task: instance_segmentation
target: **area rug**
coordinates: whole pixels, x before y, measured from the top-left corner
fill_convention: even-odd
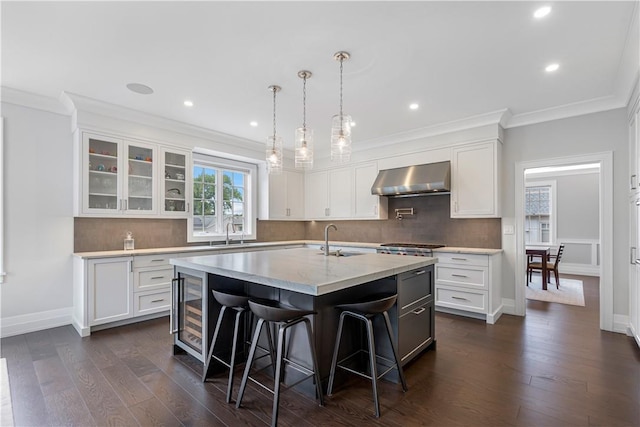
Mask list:
[[[579,306],[585,306],[583,287],[583,283],[579,280],[560,278],[560,284],[559,289],[556,289],[555,281],[552,276],[552,283],[547,284],[547,290],[542,290],[540,276],[533,275],[532,280],[526,288],[526,297],[527,299],[558,303]]]

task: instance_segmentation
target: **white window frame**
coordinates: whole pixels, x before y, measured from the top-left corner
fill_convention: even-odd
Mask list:
[[[4,270],[4,240],[5,242],[4,233],[4,163],[4,133],[3,124],[4,118],[0,116],[0,284],[4,283],[4,279],[6,274]]]
[[[550,243],[542,242],[531,242],[527,244],[532,246],[539,245],[543,245],[552,246],[556,245],[557,239],[557,180],[546,180],[544,181],[527,181],[524,188],[537,187],[549,186],[551,195],[551,209],[549,221],[550,235]],[[526,219],[526,209],[524,215]],[[522,198],[526,201],[526,197]]]
[[[255,164],[236,160],[223,157],[194,152],[191,161],[191,169],[198,165],[218,170],[237,171],[242,172],[247,174],[244,190],[245,192],[245,214],[244,234],[239,230],[235,232],[229,230],[229,238],[238,243],[242,237],[244,241],[256,239],[257,231],[257,198],[258,188],[257,184],[258,166]],[[220,196],[217,197],[216,214],[220,232],[215,233],[195,234],[193,228],[193,216],[194,208],[187,220],[187,242],[207,242],[224,241],[226,238],[226,224],[223,224],[222,191],[222,179],[216,179],[216,194]],[[195,195],[192,195],[192,206]]]

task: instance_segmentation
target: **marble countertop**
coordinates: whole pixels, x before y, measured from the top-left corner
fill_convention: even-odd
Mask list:
[[[471,254],[492,255],[502,253],[503,249],[478,248],[454,247],[450,247],[446,246],[448,247],[438,248],[433,250],[435,257],[438,252],[458,253]]]
[[[177,258],[170,260],[173,265],[261,284],[311,295],[317,296],[398,274],[418,268],[435,264],[438,259],[429,257],[401,257],[394,255],[367,253],[358,253],[354,255],[340,257],[323,255],[318,249],[304,248],[270,250]]]
[[[129,256],[155,255],[162,254],[186,254],[207,251],[214,251],[222,253],[226,253],[240,250],[251,249],[287,247],[303,247],[306,245],[324,245],[324,241],[318,240],[295,240],[291,241],[255,242],[238,243],[206,245],[175,247],[152,248],[129,250],[114,250],[104,251],[82,252],[74,253],[74,256],[84,259],[103,258]],[[485,254],[490,255],[501,253],[503,249],[470,248],[460,247],[442,247],[444,248],[434,249],[434,253],[441,252],[448,252],[474,254]],[[330,241],[330,247],[347,248],[362,248],[375,249],[382,243],[354,242]]]

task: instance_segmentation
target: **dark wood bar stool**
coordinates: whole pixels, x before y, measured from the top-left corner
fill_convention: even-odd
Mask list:
[[[316,386],[316,392],[320,406],[324,406],[324,401],[319,373],[311,323],[306,316],[317,313],[311,310],[304,310],[284,305],[277,301],[271,300],[252,300],[248,301],[251,312],[259,319],[258,320],[237,398],[236,407],[240,408],[243,396],[248,380],[252,381],[263,388],[271,392],[274,396],[272,414],[272,427],[277,425],[281,381],[284,373],[283,365],[286,361],[308,376],[288,386],[291,387],[309,378],[313,378]],[[250,376],[251,369],[262,328],[266,321],[268,331],[272,324],[277,326],[278,331],[276,365],[274,377],[274,386],[273,390]],[[301,365],[288,359],[285,354],[286,330],[300,323],[305,323],[312,361],[312,369]]]
[[[215,299],[221,306],[211,343],[209,349],[209,353],[205,363],[202,377],[202,381],[205,382],[209,376],[213,359],[229,369],[228,381],[226,399],[227,403],[230,403],[232,394],[236,359],[239,328],[243,316],[249,316],[249,321],[251,321],[251,312],[249,308],[249,297],[245,295],[235,293],[212,290],[213,295]],[[227,309],[235,311],[235,318],[231,352],[229,362],[215,354],[215,350],[224,316]],[[271,334],[267,329],[269,350],[268,354],[270,354],[273,362],[274,359],[273,342]]]
[[[397,294],[373,300],[340,305],[335,308],[342,310],[340,317],[338,329],[331,367],[327,395],[331,396],[337,367],[371,380],[376,417],[380,417],[380,408],[378,394],[378,379],[385,375],[393,369],[397,369],[403,390],[408,391],[404,374],[398,354],[397,342],[394,338],[390,320],[387,312],[396,302]],[[337,360],[343,331],[344,319],[348,316],[364,322],[366,327],[368,342],[368,350],[360,349],[339,361]],[[393,361],[376,354],[375,348],[373,324],[372,318],[380,314],[384,320],[394,357]],[[370,374],[353,369],[344,363],[362,352],[368,353]],[[394,364],[378,375],[377,363],[378,359]]]

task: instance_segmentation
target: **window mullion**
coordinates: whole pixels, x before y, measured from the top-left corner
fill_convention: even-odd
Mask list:
[[[216,168],[216,210],[217,214],[216,219],[218,226],[219,233],[222,234],[225,232],[224,227],[224,188],[223,179],[224,173],[222,168]]]

